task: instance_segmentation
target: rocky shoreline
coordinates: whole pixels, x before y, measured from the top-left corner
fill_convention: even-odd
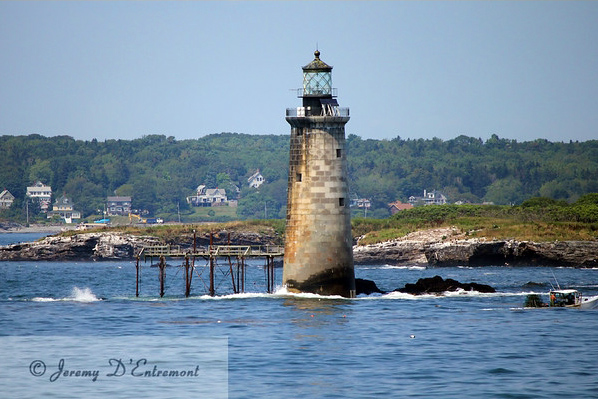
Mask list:
[[[598,241],[577,241],[535,242],[511,240],[488,241],[483,239],[462,237],[456,229],[442,228],[415,232],[399,239],[372,245],[355,245],[353,249],[355,264],[383,263],[395,265],[402,264],[439,266],[532,265],[551,265],[581,267],[598,267]],[[193,238],[189,236],[178,237],[176,242],[165,242],[155,237],[134,235],[112,232],[81,232],[68,236],[50,236],[34,242],[8,245],[0,248],[0,261],[9,261],[38,260],[43,261],[78,260],[105,260],[134,259],[137,253],[145,246],[171,244],[189,248],[192,244]],[[232,245],[262,245],[275,244],[277,237],[255,233],[230,233],[222,232],[214,236],[214,245],[228,244],[229,240]],[[197,237],[196,245],[206,247],[209,243],[209,236]]]
[[[17,223],[9,222],[0,222],[0,233],[43,233],[54,234],[69,230],[73,230],[77,227],[73,225],[55,224],[57,225],[47,224],[33,224],[26,226]]]
[[[187,234],[177,237],[176,241],[167,241],[151,236],[141,236],[124,233],[101,231],[83,231],[66,236],[49,236],[36,241],[9,245],[0,247],[0,261],[29,261],[33,260],[46,261],[81,260],[127,260],[134,259],[143,247],[155,245],[177,245],[183,248],[191,248],[193,244],[193,234]],[[225,245],[229,243],[233,245],[275,245],[277,240],[274,235],[245,232],[222,232],[214,234],[210,238],[209,234],[196,236],[196,247],[207,247],[212,239],[213,245]]]
[[[160,241],[156,238],[125,235],[114,233],[95,232],[78,234],[71,236],[50,236],[34,242],[21,243],[8,245],[0,248],[0,261],[29,261],[33,260],[46,261],[79,260],[104,260],[133,259],[138,252],[145,246],[152,245],[159,245]]]
[[[502,265],[506,266],[527,265],[588,267],[598,267],[598,241],[569,241],[537,242],[512,240],[495,240],[491,241],[475,238],[465,238],[456,229],[446,228],[439,228],[413,233],[399,239],[371,245],[354,246],[354,257],[355,263],[413,264],[439,266],[473,266]]]

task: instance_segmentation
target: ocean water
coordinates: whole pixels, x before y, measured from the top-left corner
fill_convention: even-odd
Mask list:
[[[0,233],[0,246],[15,244],[34,241],[44,237],[48,235],[47,233],[23,233],[15,232],[13,233]]]
[[[186,397],[275,398],[302,397],[327,398],[546,398],[563,397],[598,398],[598,311],[571,309],[523,309],[525,298],[531,292],[546,295],[556,278],[562,287],[577,288],[586,296],[598,295],[598,270],[550,267],[462,267],[434,268],[380,265],[356,266],[356,277],[374,280],[381,289],[390,291],[423,277],[440,276],[466,282],[474,281],[496,287],[497,294],[459,292],[440,296],[414,296],[397,293],[363,296],[354,299],[288,294],[280,285],[282,269],[276,269],[277,293],[266,295],[263,262],[248,263],[245,294],[230,294],[228,265],[219,265],[216,275],[217,297],[206,296],[206,268],[199,263],[190,298],[185,298],[182,268],[175,263],[166,269],[166,296],[159,298],[158,269],[143,263],[140,296],[135,297],[135,263],[130,261],[107,262],[0,262],[0,393],[8,398],[71,397],[116,397],[171,398]],[[184,376],[151,376],[152,370],[184,370]],[[91,375],[77,376],[76,371],[98,370],[96,381]]]

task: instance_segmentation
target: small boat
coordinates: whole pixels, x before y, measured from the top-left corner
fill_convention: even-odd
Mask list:
[[[583,298],[582,292],[572,289],[555,289],[550,291],[549,296],[550,298],[549,307],[570,307],[584,309],[598,309],[598,296]]]

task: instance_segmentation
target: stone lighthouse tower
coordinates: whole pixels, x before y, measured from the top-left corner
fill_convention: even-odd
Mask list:
[[[283,282],[291,292],[306,292],[328,295],[355,296],[355,282],[353,262],[345,144],[345,125],[349,120],[349,108],[340,108],[336,98],[336,89],[332,88],[332,68],[320,59],[320,51],[314,51],[315,59],[303,68],[303,87],[298,90],[298,97],[302,98],[302,107],[287,109],[286,120],[291,126],[290,152]]]

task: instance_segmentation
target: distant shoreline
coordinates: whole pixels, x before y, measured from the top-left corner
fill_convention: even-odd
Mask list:
[[[547,266],[554,265],[568,267],[598,267],[598,241],[548,241],[538,242],[513,240],[488,240],[481,238],[467,238],[459,236],[457,228],[437,228],[413,232],[402,238],[369,245],[354,245],[353,250],[354,264],[365,264],[382,263],[394,265],[401,264],[439,266]],[[47,237],[42,240],[0,247],[0,261],[19,260],[59,260],[80,259],[101,260],[134,259],[142,247],[156,245],[178,245],[189,248],[194,239],[202,245],[211,244],[214,238],[214,245],[257,245],[281,245],[276,241],[281,238],[273,231],[266,235],[262,232],[221,230],[212,232],[203,232],[197,237],[189,232],[190,228],[175,234],[171,231],[162,238],[149,235],[140,235],[129,232],[83,231],[73,235]],[[13,225],[12,233],[45,233],[50,234],[61,231],[66,226],[56,225],[54,226],[30,226],[23,229]]]
[[[54,234],[69,230],[74,230],[77,226],[53,225],[41,225],[35,224],[28,226],[21,226],[19,225],[6,228],[4,226],[0,226],[0,234],[7,233],[45,233]]]

